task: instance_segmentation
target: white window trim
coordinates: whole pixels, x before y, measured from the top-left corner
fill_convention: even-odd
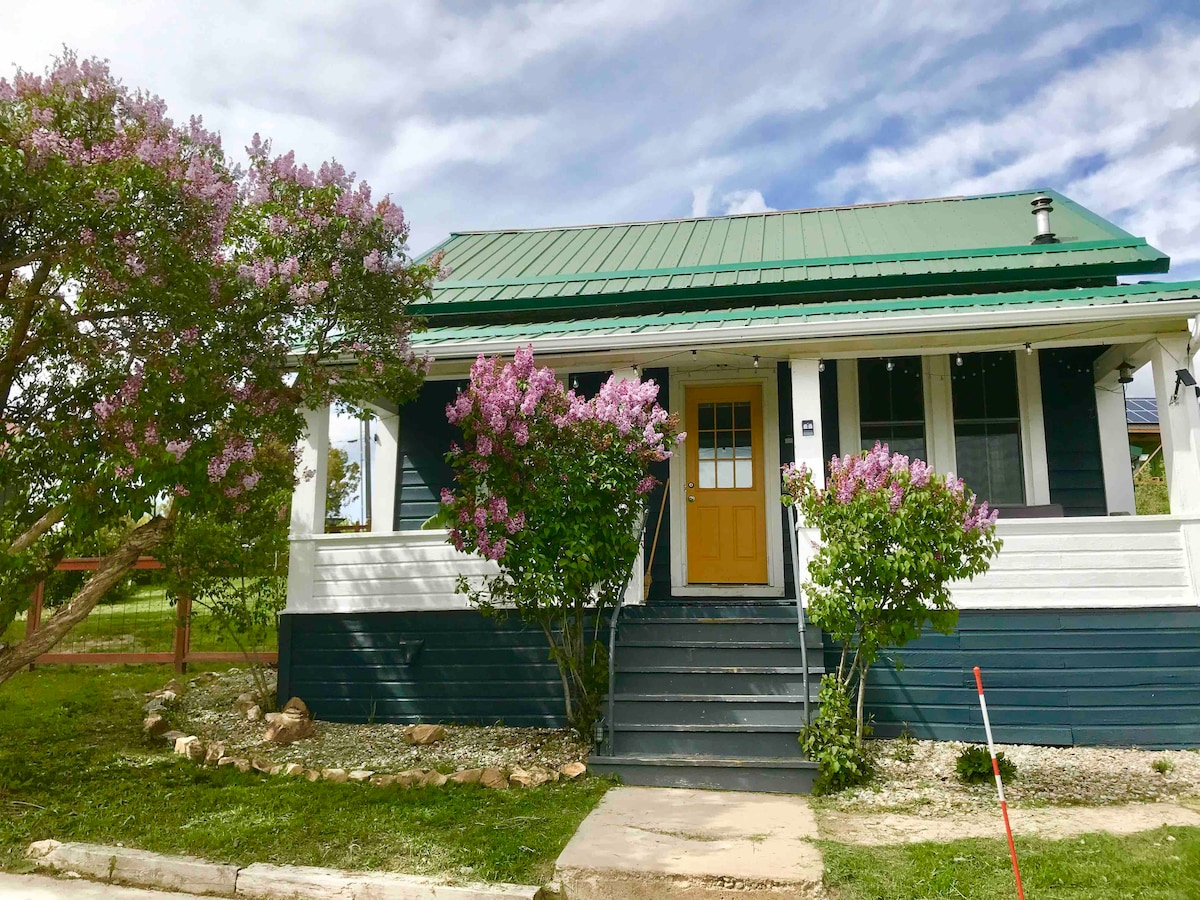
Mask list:
[[[766,585],[702,585],[687,583],[686,474],[686,446],[675,453],[670,460],[671,570],[671,590],[674,597],[783,597],[785,593],[783,555],[783,540],[779,440],[778,384],[775,368],[772,364],[756,370],[694,371],[671,369],[669,377],[669,411],[679,417],[681,429],[687,432],[685,391],[688,386],[761,383],[763,394],[764,485],[766,509],[766,535],[768,559],[768,581]]]

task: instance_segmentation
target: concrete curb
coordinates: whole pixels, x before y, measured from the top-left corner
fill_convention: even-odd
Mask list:
[[[138,886],[187,892],[272,900],[495,900],[542,900],[548,896],[544,889],[526,885],[481,883],[456,885],[442,883],[432,878],[389,873],[358,873],[315,867],[257,864],[242,868],[209,862],[195,857],[169,855],[129,848],[45,840],[31,844],[25,855],[42,867],[73,872],[106,882],[118,881]]]

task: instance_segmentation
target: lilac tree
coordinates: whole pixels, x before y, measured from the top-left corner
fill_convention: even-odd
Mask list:
[[[10,80],[0,79],[0,634],[23,608],[32,589],[78,537],[128,521],[135,523],[80,591],[30,639],[0,649],[0,682],[58,642],[142,556],[170,543],[178,517],[192,515],[231,521],[290,488],[302,408],[341,399],[353,404],[381,396],[403,398],[418,385],[424,370],[409,348],[409,303],[426,293],[437,264],[414,265],[406,255],[407,226],[399,208],[331,162],[313,172],[255,137],[245,171],[228,164],[218,137],[195,118],[182,126],[169,119],[161,99],[121,85],[103,62],[79,59],[68,51],[41,76],[20,71]]]
[[[919,636],[926,626],[950,634],[959,617],[950,597],[951,583],[984,573],[1002,544],[995,534],[996,511],[977,501],[959,478],[935,474],[925,462],[889,452],[888,446],[877,444],[871,451],[830,460],[826,487],[817,488],[807,468],[784,467],[784,502],[798,506],[805,525],[819,532],[803,589],[810,619],[842,644],[838,669],[822,678],[820,713],[803,737],[806,749],[822,766],[822,772],[832,787],[849,783],[866,773],[863,751],[865,690],[869,671],[884,647],[900,647]]]
[[[672,446],[683,439],[673,418],[657,404],[658,386],[652,381],[609,379],[590,401],[564,388],[550,368],[535,366],[532,348],[524,348],[508,363],[481,356],[472,367],[469,386],[447,409],[448,420],[462,429],[463,444],[452,447],[450,457],[457,479],[456,490],[442,492],[443,517],[456,548],[475,552],[498,563],[499,573],[480,582],[459,578],[459,590],[487,613],[511,608],[544,632],[562,679],[567,720],[580,734],[590,738],[606,687],[607,655],[600,631],[625,590],[640,546],[644,496],[658,483],[647,471],[651,463],[670,458]]]

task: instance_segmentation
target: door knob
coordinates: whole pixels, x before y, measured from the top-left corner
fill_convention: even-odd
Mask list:
[[[689,490],[695,488],[695,483],[693,482],[689,482],[687,486]]]
[[[687,502],[691,503],[696,501],[695,500],[695,496],[691,495],[690,494],[687,498]]]

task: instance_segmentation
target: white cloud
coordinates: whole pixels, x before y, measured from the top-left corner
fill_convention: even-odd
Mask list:
[[[721,201],[724,207],[723,214],[727,215],[757,213],[773,211],[775,208],[767,205],[761,192],[757,190],[740,190],[727,193],[722,196]]]
[[[693,188],[692,193],[692,202],[691,213],[692,217],[704,217],[709,215],[709,206],[713,197],[714,187],[710,184],[699,187]]]

